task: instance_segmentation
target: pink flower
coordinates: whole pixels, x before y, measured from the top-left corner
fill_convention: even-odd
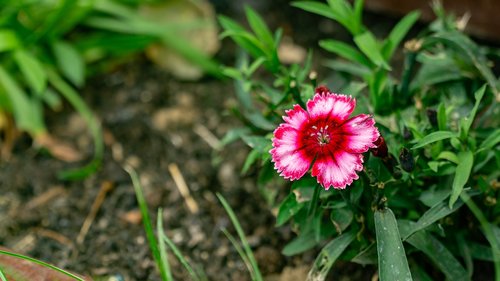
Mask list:
[[[363,154],[370,148],[377,147],[374,143],[379,136],[374,120],[370,115],[362,114],[349,118],[355,107],[356,101],[353,97],[331,93],[326,87],[318,87],[313,98],[307,102],[307,111],[298,105],[287,111],[283,118],[285,122],[281,124],[274,132],[273,147],[270,152],[276,169],[285,179],[296,180],[302,177],[312,167],[312,176],[317,177],[317,181],[327,190],[332,186],[337,189],[343,189],[359,177],[356,172],[363,169]]]

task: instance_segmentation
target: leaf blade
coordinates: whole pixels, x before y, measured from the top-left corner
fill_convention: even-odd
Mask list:
[[[380,280],[386,281],[391,280],[406,280],[411,281],[412,279],[406,256],[399,232],[395,216],[391,210],[388,208],[382,211],[378,210],[374,213],[376,233],[378,258],[378,264]]]
[[[459,164],[457,166],[452,186],[452,191],[449,202],[449,207],[452,208],[453,204],[456,202],[469,178],[472,168],[474,159],[473,152],[469,151],[460,152],[458,155]]]

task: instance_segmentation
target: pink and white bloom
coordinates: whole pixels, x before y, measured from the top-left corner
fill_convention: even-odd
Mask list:
[[[349,118],[356,105],[356,100],[350,96],[331,93],[326,87],[317,87],[314,97],[306,103],[307,111],[298,105],[286,111],[286,116],[283,117],[284,121],[274,132],[274,137],[272,141],[273,147],[270,151],[276,169],[285,179],[296,180],[302,177],[312,167],[312,174],[323,187],[328,190],[332,186],[337,189],[343,189],[358,178],[357,171],[363,170],[363,155],[369,148],[376,147],[374,143],[380,135],[375,126],[375,122],[371,115],[362,114]]]

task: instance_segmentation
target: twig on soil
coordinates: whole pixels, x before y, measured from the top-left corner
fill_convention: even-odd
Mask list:
[[[220,150],[221,148],[221,142],[208,128],[203,125],[199,124],[197,124],[194,128],[194,132],[200,136],[212,149],[216,150]]]
[[[53,199],[59,197],[65,193],[66,193],[66,191],[62,186],[58,186],[48,190],[32,199],[27,203],[25,209],[29,211],[31,211],[37,208],[37,207],[45,205]]]
[[[76,240],[78,244],[82,244],[101,206],[105,198],[107,193],[112,190],[114,186],[112,182],[106,181],[101,184],[101,187],[88,215],[85,220],[78,235]]]
[[[72,241],[67,237],[59,233],[52,230],[41,228],[36,228],[35,231],[37,235],[52,239],[56,241],[61,244],[65,245],[70,248],[74,250],[74,245]]]
[[[184,199],[187,206],[189,210],[192,214],[194,214],[198,213],[199,209],[199,208],[196,202],[191,195],[188,187],[178,167],[175,163],[172,163],[168,165],[168,167],[169,171],[179,191]]]

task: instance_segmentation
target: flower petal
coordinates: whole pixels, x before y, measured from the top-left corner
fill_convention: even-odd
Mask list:
[[[344,189],[346,185],[350,185],[354,180],[358,179],[356,172],[362,170],[363,156],[362,154],[353,154],[343,151],[337,151],[332,154],[326,155],[317,159],[313,165],[312,172],[312,176],[317,177],[317,181],[327,190],[332,186],[336,189]]]
[[[337,123],[341,123],[346,120],[355,108],[356,102],[352,97],[343,95],[329,93],[325,94],[316,93],[312,100],[307,101],[307,110],[311,119],[330,119],[336,121]]]
[[[309,169],[314,156],[307,155],[303,147],[299,147],[299,131],[295,130],[291,125],[285,123],[280,125],[274,132],[273,145],[273,149],[269,150],[272,156],[272,160],[275,164],[275,169],[286,179],[295,180],[301,178]]]
[[[362,153],[366,152],[369,148],[376,147],[374,143],[380,135],[378,129],[374,126],[375,122],[373,118],[369,115],[365,114],[360,114],[350,119],[346,122],[339,128],[340,132],[343,136],[343,142],[342,146],[344,150],[354,153]]]
[[[283,117],[284,121],[294,128],[296,129],[300,129],[304,124],[308,122],[308,115],[306,111],[299,105],[294,105],[293,109],[289,110],[286,111],[287,116]]]

